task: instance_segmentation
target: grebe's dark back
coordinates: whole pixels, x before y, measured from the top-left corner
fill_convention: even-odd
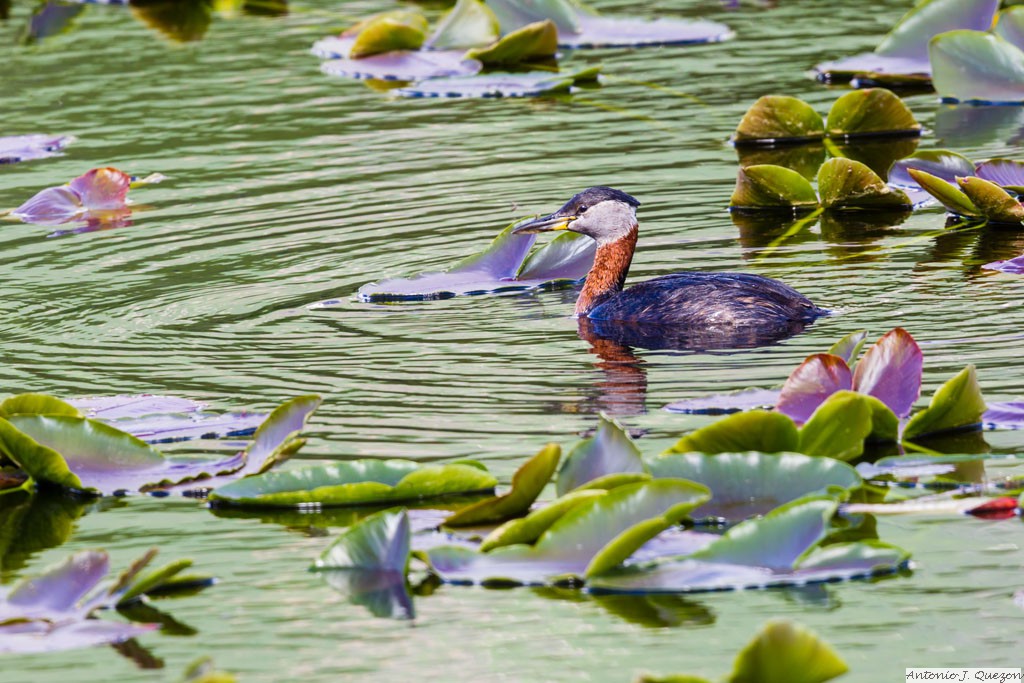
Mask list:
[[[528,233],[556,230],[569,230],[592,237],[598,245],[594,262],[576,304],[576,316],[598,321],[610,321],[702,329],[706,327],[769,331],[790,329],[796,324],[809,322],[829,312],[816,306],[806,297],[781,282],[757,275],[729,273],[686,272],[655,278],[622,290],[638,238],[637,199],[621,191],[599,185],[580,192],[555,213],[535,219],[516,228],[513,232]]]

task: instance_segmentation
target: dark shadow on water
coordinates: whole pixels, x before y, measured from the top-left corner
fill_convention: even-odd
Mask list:
[[[889,169],[892,163],[914,153],[918,146],[920,138],[916,135],[911,137],[892,137],[881,139],[862,140],[854,139],[849,141],[837,142],[836,148],[842,156],[863,163],[883,179],[887,179]]]
[[[815,143],[774,147],[739,146],[735,148],[737,154],[739,165],[744,167],[754,165],[768,164],[785,167],[795,171],[807,179],[812,181],[816,179],[819,168],[824,162],[826,157],[824,144],[819,142]]]

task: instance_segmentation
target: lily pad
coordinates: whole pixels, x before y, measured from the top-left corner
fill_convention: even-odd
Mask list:
[[[734,34],[726,24],[710,21],[660,18],[653,20],[599,16],[580,12],[575,18],[579,28],[575,31],[567,31],[560,26],[559,46],[576,49],[587,48],[638,47],[683,45],[719,42],[730,39]]]
[[[769,165],[741,167],[738,171],[736,185],[730,200],[730,209],[783,209],[789,211],[808,210],[818,207],[818,198],[808,180],[795,171],[784,167]]]
[[[998,14],[996,24],[993,30],[995,34],[1019,48],[1024,50],[1024,7],[1017,6],[1015,7],[1009,7]]]
[[[793,421],[782,413],[759,410],[733,414],[684,436],[664,453],[703,453],[708,454],[756,451],[769,453],[794,452],[799,450],[799,433]]]
[[[8,164],[60,155],[64,148],[76,139],[72,136],[55,136],[39,134],[0,137],[0,164]]]
[[[1024,255],[1007,260],[994,262],[983,265],[982,268],[991,270],[995,270],[1013,274],[1024,274]]]
[[[475,76],[468,76],[445,78],[432,78],[393,91],[398,95],[417,98],[489,98],[512,97],[531,97],[560,92],[568,92],[575,83],[575,76],[571,74],[561,74],[542,71],[521,73],[492,73]]]
[[[530,24],[547,20],[552,21],[560,32],[575,33],[580,30],[578,13],[575,6],[568,0],[486,0],[487,7],[493,12],[503,32],[512,32]]]
[[[707,500],[709,493],[705,487],[684,480],[661,479],[618,487],[599,497],[588,500],[573,508],[542,534],[534,545],[511,545],[497,548],[485,554],[457,547],[441,547],[428,551],[432,569],[446,582],[541,584],[554,582],[564,578],[590,576],[617,565],[659,532],[682,519],[693,508]]]
[[[106,217],[112,217],[126,209],[128,191],[131,184],[131,176],[112,167],[93,169],[64,185],[42,190],[13,211],[11,215],[25,222],[52,225],[63,223],[78,219],[92,218],[100,220]]]
[[[9,397],[0,404],[0,416],[5,417],[16,415],[61,415],[75,417],[83,416],[77,407],[52,396],[44,394],[24,393]]]
[[[463,50],[492,43],[498,39],[500,34],[500,27],[496,15],[480,0],[458,0],[453,8],[443,17],[426,43],[425,47],[438,50]]]
[[[362,24],[354,38],[347,57],[351,59],[358,59],[388,52],[407,50],[413,51],[420,49],[426,38],[427,22],[423,16],[415,12],[399,11],[382,14]]]
[[[486,552],[502,546],[520,544],[532,544],[549,528],[570,510],[586,501],[605,495],[606,491],[601,489],[580,489],[564,495],[549,504],[532,511],[525,517],[508,521],[493,531],[484,538],[480,546],[480,552]]]
[[[987,404],[987,408],[982,417],[983,424],[989,429],[1024,429],[1024,401],[1012,401],[1010,402],[993,402]]]
[[[731,676],[727,679],[727,683],[822,683],[842,675],[848,671],[848,666],[829,645],[806,628],[788,621],[776,620],[767,623],[754,639],[737,656]]]
[[[875,344],[870,347],[856,366],[853,377],[853,386],[855,391],[873,396],[887,406],[900,418],[905,418],[920,395],[923,369],[923,354],[913,337],[903,328],[896,328],[881,337]]]
[[[987,32],[962,30],[948,32],[936,37],[930,48],[934,87],[940,96],[946,100],[973,103],[1024,103],[1024,51],[996,35]]]
[[[818,175],[818,186],[821,198],[821,205],[827,209],[843,211],[852,210],[881,210],[908,209],[912,207],[912,202],[903,191],[889,186],[873,171],[866,165],[850,159],[834,158],[823,163]]]
[[[495,43],[486,47],[470,49],[467,53],[467,58],[476,59],[486,66],[515,64],[526,62],[553,58],[557,52],[558,42],[558,33],[555,24],[548,20],[527,25],[507,34]]]
[[[951,184],[956,183],[956,177],[975,175],[975,165],[971,160],[960,154],[947,150],[938,149],[921,151],[892,163],[888,173],[888,183],[903,187],[911,187],[920,186],[918,180],[910,175],[909,170],[924,171],[933,177],[941,179]]]
[[[769,389],[751,388],[732,393],[686,399],[666,405],[664,409],[670,412],[689,414],[704,414],[711,415],[724,414],[759,408],[767,408],[774,407],[778,401],[780,396],[779,390]]]
[[[966,178],[957,178],[957,182],[964,193],[979,210],[988,221],[997,223],[1018,224],[1024,219],[1024,208],[1018,200],[996,184],[979,177],[968,177]]]
[[[290,507],[300,505],[344,506],[393,503],[462,494],[492,491],[497,482],[492,475],[473,466],[460,464],[422,465],[413,461],[396,459],[385,460],[365,459],[305,467],[284,471],[272,471],[238,480],[215,490],[210,496],[211,504],[258,507]]]
[[[901,98],[885,88],[856,89],[840,97],[832,106],[826,124],[829,136],[846,138],[885,135],[920,135],[921,126]]]
[[[404,577],[410,558],[411,537],[409,518],[405,509],[382,511],[369,516],[342,532],[314,564],[315,569],[354,569],[375,570],[398,573]]]
[[[1006,159],[992,159],[977,164],[974,175],[1008,189],[1018,194],[1024,194],[1024,162]],[[968,176],[973,174],[969,172],[957,174],[963,176]],[[1019,9],[1024,10],[1024,6]]]
[[[644,473],[646,470],[639,450],[622,427],[612,419],[602,415],[595,435],[576,444],[568,454],[558,473],[556,481],[556,490],[559,496],[607,475],[626,473]]]
[[[735,145],[775,145],[781,143],[794,143],[821,139],[824,134],[824,123],[821,116],[807,103],[797,98],[786,96],[770,95],[759,98],[748,110],[738,125],[733,137]]]
[[[781,505],[806,496],[847,492],[861,486],[861,478],[851,466],[837,460],[792,453],[775,454],[755,453],[720,453],[715,455],[693,454],[667,455],[647,460],[648,468],[654,477],[687,479],[705,485],[713,492],[712,499],[691,513],[694,518],[711,517],[736,522],[753,516],[765,514]]]
[[[981,217],[981,212],[960,189],[943,179],[925,171],[912,168],[907,168],[908,175],[930,194],[936,198],[947,210],[957,215],[969,217]]]
[[[865,439],[871,434],[873,426],[872,417],[872,407],[868,402],[870,398],[852,391],[844,390],[835,392],[817,408],[800,430],[799,452],[816,456],[823,456],[840,460],[850,460],[862,454]]]
[[[830,396],[838,391],[851,389],[853,385],[853,374],[844,358],[830,354],[814,354],[809,357],[789,375],[780,392],[776,409],[792,418],[797,424],[806,422],[820,405]]]
[[[513,476],[511,484],[511,491],[503,495],[490,498],[460,509],[456,513],[445,520],[444,524],[449,527],[468,526],[498,523],[524,515],[550,480],[558,465],[561,455],[561,448],[555,444],[548,444],[519,468]]]
[[[933,396],[928,407],[912,416],[903,431],[903,439],[922,438],[933,434],[955,430],[977,428],[982,422],[986,407],[973,365],[970,365],[940,387]]]
[[[482,69],[482,64],[475,60],[467,59],[462,51],[435,50],[391,52],[358,59],[336,58],[330,59],[321,65],[321,69],[325,74],[355,79],[410,82],[428,79],[457,77],[474,75]],[[323,40],[314,45],[314,53],[323,56],[330,54],[338,45],[331,40]]]

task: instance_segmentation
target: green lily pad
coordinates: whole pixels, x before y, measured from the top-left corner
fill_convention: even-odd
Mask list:
[[[83,417],[82,413],[75,407],[55,397],[43,394],[25,393],[12,396],[0,403],[0,417],[6,417],[12,415],[61,415],[73,417]]]
[[[470,49],[466,54],[466,58],[475,59],[488,66],[497,65],[505,65],[553,58],[557,52],[558,42],[558,33],[555,25],[550,19],[530,24],[505,35],[496,42],[486,47]]]
[[[606,475],[628,473],[645,473],[645,467],[639,450],[622,427],[612,419],[602,415],[594,436],[581,441],[574,446],[562,464],[556,480],[556,491],[559,496]]]
[[[973,365],[969,365],[939,388],[933,396],[928,407],[912,416],[903,431],[903,439],[909,440],[947,431],[979,427],[986,407]]]
[[[743,166],[738,171],[736,185],[730,200],[730,209],[785,209],[789,210],[812,209],[818,207],[818,198],[808,180],[795,171],[779,166],[769,165]]]
[[[647,472],[621,472],[604,475],[591,480],[573,490],[575,491],[586,490],[610,490],[620,486],[649,480],[653,477]]]
[[[848,671],[847,665],[829,645],[806,628],[788,621],[777,620],[768,622],[753,640],[737,655],[728,683],[822,683],[842,675]]]
[[[867,330],[860,330],[846,335],[834,344],[828,349],[827,353],[841,358],[851,367],[851,369],[866,341],[867,334]]]
[[[971,201],[989,221],[998,223],[1019,224],[1024,218],[1024,206],[1015,198],[998,185],[978,177],[973,177],[956,178],[959,186]]]
[[[818,173],[818,186],[821,197],[821,205],[827,209],[843,211],[850,210],[891,210],[912,207],[912,203],[903,191],[890,187],[874,172],[866,165],[850,159],[840,158],[832,158],[824,163]]]
[[[841,390],[833,394],[819,406],[800,430],[800,442],[798,450],[808,455],[825,456],[842,460],[850,460],[860,455],[863,451],[864,441],[872,431],[872,409],[868,402],[868,397],[849,390]]]
[[[938,200],[948,211],[961,216],[978,218],[982,217],[981,211],[975,206],[968,196],[957,187],[939,177],[925,171],[913,168],[908,168],[906,173],[926,191]]]
[[[272,471],[238,480],[219,488],[210,495],[211,504],[263,507],[287,507],[309,504],[328,506],[343,506],[392,503],[461,494],[487,492],[492,490],[498,481],[490,474],[470,465],[455,464],[439,465],[421,465],[412,461],[397,459],[384,460],[364,459],[278,471]]]
[[[486,0],[487,5],[497,18],[503,32],[510,32],[539,21],[550,20],[555,24],[559,32],[574,34],[579,32],[579,14],[573,3],[568,0]]]
[[[830,137],[859,137],[885,135],[920,135],[921,126],[901,98],[885,88],[871,88],[854,90],[842,96],[833,104],[828,115],[826,126]]]
[[[846,492],[861,485],[861,478],[851,466],[837,460],[794,453],[771,454],[761,453],[720,453],[715,455],[693,454],[666,455],[647,460],[648,467],[654,477],[684,479],[703,484],[713,491],[712,499],[690,514],[694,517],[711,517],[735,521],[766,513],[781,505],[805,496]]]
[[[499,523],[525,514],[550,480],[558,465],[561,455],[561,448],[555,444],[548,444],[519,468],[513,476],[511,484],[511,491],[503,495],[483,500],[461,509],[445,520],[444,525],[451,527],[480,525],[492,523]]]
[[[534,511],[522,518],[510,520],[493,531],[484,538],[480,546],[480,552],[486,552],[502,546],[518,544],[532,544],[549,528],[570,510],[586,501],[605,495],[606,489],[580,489],[564,495],[549,504]]]
[[[467,49],[490,44],[497,40],[500,34],[500,28],[496,15],[480,0],[458,0],[454,7],[441,19],[432,35],[424,46],[438,50],[446,50]]]
[[[418,50],[424,43],[428,26],[426,19],[417,12],[399,10],[378,15],[345,32],[350,35],[358,32],[348,54],[350,59],[357,59],[394,51],[407,50]]]
[[[824,123],[821,116],[808,104],[797,98],[786,96],[771,95],[759,98],[746,113],[738,125],[733,138],[736,145],[748,145],[752,144],[771,145],[781,142],[797,142],[821,139],[824,134]]]
[[[739,162],[739,166],[744,167],[763,165],[781,166],[797,172],[802,176],[810,181],[815,179],[819,168],[826,158],[826,152],[824,144],[819,141],[814,141],[804,144],[788,144],[777,146],[770,146],[736,143],[735,148]]]
[[[999,36],[981,31],[959,30],[938,35],[930,44],[933,84],[939,95],[944,99],[975,103],[1024,103],[1024,51]]]
[[[800,438],[797,428],[792,419],[782,413],[760,410],[754,410],[730,415],[683,437],[664,453],[733,453],[751,451],[773,453],[798,451]]]

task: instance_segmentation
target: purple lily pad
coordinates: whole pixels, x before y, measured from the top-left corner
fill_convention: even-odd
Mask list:
[[[653,20],[608,17],[579,13],[577,18],[578,32],[560,32],[558,40],[559,46],[573,49],[584,48],[628,47],[698,44],[720,42],[731,38],[734,34],[727,25],[716,22],[660,18]]]
[[[908,169],[920,170],[944,180],[952,185],[956,185],[956,178],[975,175],[975,166],[969,159],[957,153],[946,150],[925,150],[894,162],[890,168],[888,175],[889,183],[904,188],[920,187],[919,183],[908,173]]]
[[[572,78],[546,72],[528,72],[524,73],[492,73],[472,76],[433,78],[419,82],[407,87],[397,89],[395,93],[404,97],[421,98],[487,98],[510,97],[531,97],[558,91],[568,91],[573,83]]]
[[[125,418],[134,418],[158,414],[196,412],[206,407],[204,403],[185,398],[146,394],[136,395],[102,396],[75,398],[67,401],[82,412],[88,417],[103,420],[113,420]]]
[[[873,396],[890,408],[900,418],[906,417],[914,403],[920,396],[923,372],[923,354],[913,337],[902,328],[896,328],[887,333],[869,348],[857,365],[853,375],[853,387],[855,391]]]
[[[0,164],[7,164],[60,155],[64,147],[76,139],[71,136],[53,136],[41,134],[32,134],[16,136],[0,137]]]
[[[872,52],[856,55],[833,61],[824,62],[815,66],[815,70],[820,74],[831,77],[843,75],[866,74],[883,77],[878,81],[883,81],[885,76],[896,76],[900,77],[915,76],[929,79],[931,75],[931,66],[928,58],[890,56],[882,55]]]
[[[362,80],[377,80],[409,82],[432,79],[455,77],[467,77],[476,74],[483,68],[479,61],[466,58],[464,52],[454,51],[422,51],[395,51],[357,59],[338,58],[326,61],[320,66],[323,72],[329,75]]]
[[[820,405],[830,396],[837,391],[852,389],[853,383],[853,374],[846,362],[841,357],[824,353],[811,355],[789,375],[780,393],[777,410],[787,415],[798,423],[805,423]]]
[[[649,562],[662,558],[677,556],[689,555],[703,549],[721,537],[717,534],[700,532],[674,527],[662,532],[639,548],[629,558],[626,564],[633,564]]]
[[[1012,402],[991,402],[987,404],[987,409],[982,418],[983,424],[989,429],[1024,429],[1024,401],[1014,401]],[[1024,263],[1021,263],[1022,271],[1024,273]]]
[[[101,420],[148,443],[167,443],[200,438],[205,439],[242,437],[251,435],[265,418],[267,414],[247,412],[221,414],[201,412],[207,405],[187,398],[153,395],[120,395],[107,397],[89,397],[69,400],[69,403],[80,410],[88,417]]]
[[[994,159],[982,162],[977,165],[975,175],[1005,188],[1017,189],[1024,188],[1024,163],[1019,161],[1004,159]]]
[[[159,624],[132,624],[100,620],[89,620],[65,624],[54,624],[39,621],[19,622],[0,624],[0,654],[34,654],[61,651],[117,643],[148,633],[159,628]]]
[[[666,405],[664,409],[670,412],[689,414],[705,414],[712,415],[732,413],[758,408],[773,407],[779,402],[780,390],[769,389],[749,388],[738,392],[686,399]]]
[[[1014,274],[1024,274],[1024,254],[1009,260],[992,262],[982,266],[983,269],[994,270]]]
[[[64,185],[42,190],[13,211],[11,215],[25,222],[49,225],[55,225],[79,219],[111,220],[122,219],[130,211],[127,207],[127,195],[131,182],[130,175],[110,167],[93,169]]]

